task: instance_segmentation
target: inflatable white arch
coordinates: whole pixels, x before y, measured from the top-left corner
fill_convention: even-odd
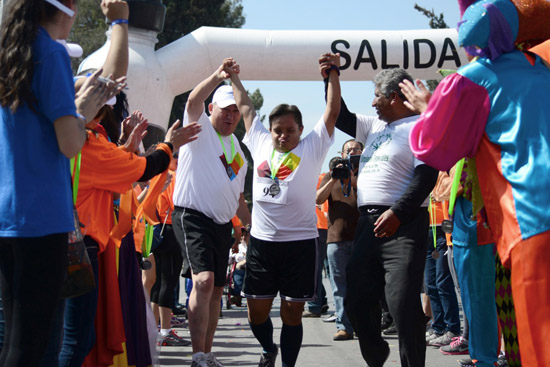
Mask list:
[[[154,46],[157,41],[156,32],[129,28],[130,60],[128,75],[128,97],[131,110],[139,107],[153,125],[165,131],[167,126],[174,97],[191,89],[216,69],[225,57],[233,56],[241,66],[241,80],[320,80],[317,59],[324,51],[340,52],[342,57],[341,80],[371,80],[380,70],[393,67],[401,67],[408,70],[415,79],[438,79],[437,69],[456,69],[467,62],[466,54],[457,47],[457,31],[452,29],[396,31],[277,31],[202,27],[155,52]],[[110,31],[107,31],[107,43],[81,63],[79,71],[99,67],[104,63],[110,43]]]

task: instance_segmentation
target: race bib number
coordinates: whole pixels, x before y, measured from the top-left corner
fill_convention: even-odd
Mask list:
[[[288,188],[288,183],[284,181],[279,181],[278,185],[274,184],[273,180],[269,178],[262,177],[258,177],[254,183],[253,188],[253,197],[255,201],[268,202],[278,204],[287,204]]]

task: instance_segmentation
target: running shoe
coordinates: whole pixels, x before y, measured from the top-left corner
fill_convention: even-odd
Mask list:
[[[440,352],[446,355],[456,355],[469,354],[468,343],[468,341],[461,336],[462,337],[453,338],[453,339],[449,345],[443,346],[439,348]]]
[[[450,331],[446,331],[442,336],[429,340],[427,343],[428,346],[434,346],[441,347],[447,345],[448,345],[452,342],[454,338],[459,337],[459,335],[455,334],[454,333]]]
[[[224,366],[221,362],[216,359],[215,355],[211,352],[205,354],[206,356],[207,366],[210,367],[224,367]]]
[[[397,330],[395,324],[392,324],[392,325],[385,329],[383,332],[384,335],[397,335]]]
[[[187,346],[191,344],[191,342],[181,337],[173,330],[171,330],[170,333],[163,337],[162,338],[158,343],[161,346]]]
[[[172,316],[171,321],[171,326],[174,328],[182,328],[186,326],[185,318],[181,318],[176,316]]]
[[[204,352],[198,352],[194,354],[193,353],[191,367],[209,367],[207,358]]]
[[[326,318],[323,318],[322,321],[325,322],[330,323],[335,322],[337,321],[337,317],[336,314],[332,314],[332,315]]]
[[[258,367],[275,367],[275,363],[278,352],[278,348],[276,344],[274,344],[275,350],[274,352],[262,353],[261,356],[260,363],[259,361]]]

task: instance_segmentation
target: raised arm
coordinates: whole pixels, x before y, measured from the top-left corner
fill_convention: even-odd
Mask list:
[[[234,65],[234,60],[231,58],[226,58],[216,71],[197,85],[191,92],[186,103],[186,110],[189,117],[189,121],[197,121],[204,111],[204,103],[208,97],[221,82],[230,77],[230,74],[225,69]]]
[[[112,74],[114,79],[127,75],[129,60],[128,27],[129,8],[127,2],[123,0],[102,0],[101,5],[103,13],[112,24],[111,35],[111,43],[101,75],[105,77]]]
[[[341,92],[339,78],[340,54],[325,53],[319,58],[320,70],[321,74],[324,78],[328,76],[328,83],[326,107],[323,117],[329,136],[332,136],[336,122],[340,112],[341,104]]]
[[[251,126],[256,115],[256,112],[247,92],[241,82],[238,73],[240,72],[239,65],[235,64],[234,63],[233,67],[227,67],[226,70],[231,75],[230,79],[232,83],[233,91],[235,99],[238,108],[243,117],[244,122],[246,131],[248,132]]]

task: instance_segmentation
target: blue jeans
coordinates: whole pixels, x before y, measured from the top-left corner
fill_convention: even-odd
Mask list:
[[[336,324],[336,328],[339,330],[344,330],[351,334],[353,333],[353,329],[351,323],[344,310],[344,300],[346,293],[346,266],[351,256],[351,252],[353,241],[343,241],[345,242],[333,243],[329,243],[327,246],[327,256],[330,272],[329,277],[331,284],[335,305],[335,312],[337,317]]]
[[[244,279],[245,269],[235,269],[233,272],[233,287],[232,294],[238,296],[240,296]]]
[[[316,297],[314,301],[310,301],[307,303],[309,311],[317,314],[321,314],[322,306],[327,304],[326,291],[323,284],[322,279],[322,272],[324,261],[326,257],[327,253],[326,238],[327,240],[327,230],[322,229],[318,229],[319,234],[318,243],[318,264],[316,289],[315,293]]]
[[[88,293],[78,297],[68,299],[65,301],[64,330],[63,340],[61,350],[59,357],[59,367],[80,367],[93,347],[96,339],[94,323],[96,314],[98,297],[98,287],[96,286],[94,290]],[[84,239],[93,270],[96,283],[98,285],[98,244],[87,235]]]
[[[446,254],[447,250],[446,238],[441,228],[436,228],[436,248],[439,255],[439,259],[435,259],[431,256],[434,249],[432,245],[428,246],[424,276],[425,278],[426,292],[429,297],[433,315],[432,328],[438,333],[449,331],[455,334],[460,334],[460,325],[459,310],[454,283],[452,279]],[[432,227],[429,230],[429,243],[433,244],[433,240]]]

